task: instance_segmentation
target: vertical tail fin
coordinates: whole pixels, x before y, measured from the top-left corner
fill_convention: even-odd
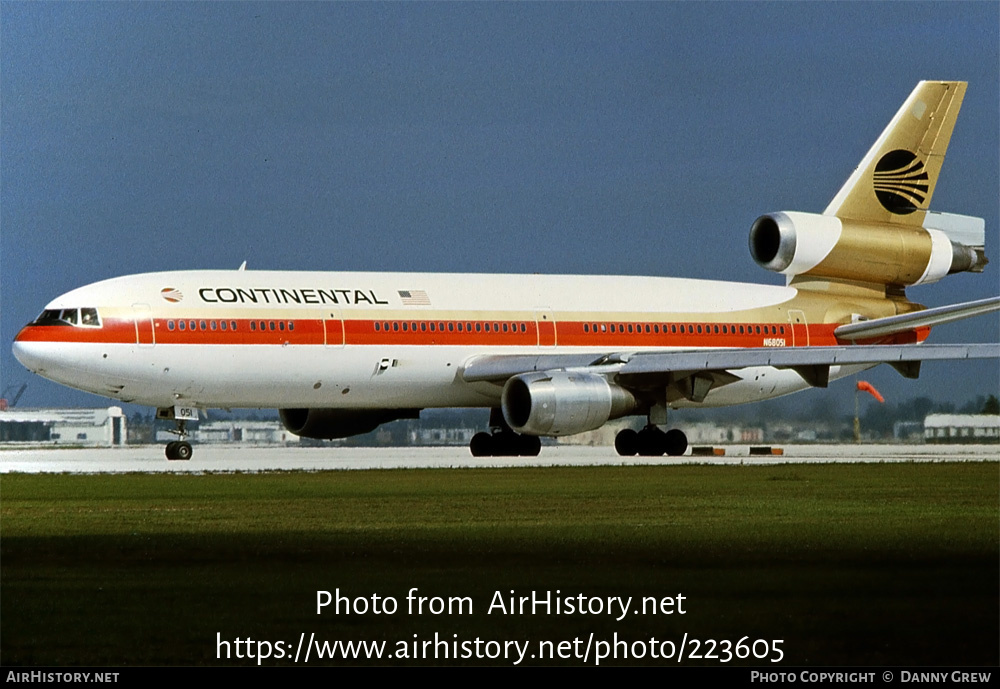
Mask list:
[[[921,226],[930,203],[967,86],[966,82],[921,81],[826,209],[823,214],[858,221]]]

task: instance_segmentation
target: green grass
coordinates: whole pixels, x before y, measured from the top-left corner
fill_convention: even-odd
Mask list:
[[[997,463],[721,467],[709,466],[491,469],[191,475],[4,475],[0,480],[0,656],[4,664],[215,664],[215,636],[295,641],[302,631],[327,639],[423,639],[437,631],[449,638],[564,640],[594,632],[598,638],[656,638],[784,639],[785,664],[998,664],[999,503]],[[486,615],[493,592],[562,590],[562,595],[687,596],[685,616],[631,616],[620,623],[606,616]],[[402,605],[411,586],[428,596],[470,596],[476,609],[470,616],[353,615],[315,614],[315,591],[339,589],[351,596],[394,596]]]

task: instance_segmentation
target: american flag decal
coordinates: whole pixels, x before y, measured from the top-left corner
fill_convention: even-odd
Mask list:
[[[426,291],[420,290],[400,290],[398,293],[404,305],[432,305]]]

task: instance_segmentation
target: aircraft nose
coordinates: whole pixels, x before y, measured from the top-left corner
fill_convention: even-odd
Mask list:
[[[34,341],[27,336],[28,328],[26,325],[18,334],[15,338],[12,347],[12,352],[15,358],[26,368],[30,371],[37,373],[44,370],[44,358],[41,343]]]

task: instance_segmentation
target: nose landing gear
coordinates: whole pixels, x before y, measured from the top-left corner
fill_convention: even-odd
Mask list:
[[[172,441],[167,444],[165,453],[168,460],[189,460],[193,453],[191,444],[185,441]]]
[[[172,408],[157,408],[156,419],[171,419],[175,421],[176,429],[168,429],[168,432],[178,436],[179,440],[169,442],[164,450],[167,460],[189,460],[193,453],[192,445],[186,440],[188,433],[186,428],[187,420],[198,420],[197,410],[189,407],[176,407]]]

